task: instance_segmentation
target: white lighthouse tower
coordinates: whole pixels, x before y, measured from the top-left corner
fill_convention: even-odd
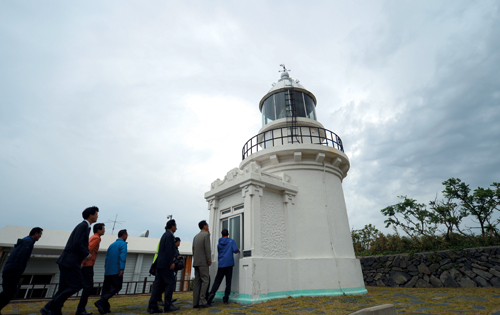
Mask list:
[[[240,166],[229,171],[223,180],[217,179],[205,195],[209,204],[213,254],[211,274],[213,280],[217,269],[217,243],[222,229],[226,228],[241,250],[235,257],[230,301],[249,303],[290,296],[329,296],[366,293],[360,264],[354,253],[342,185],[350,166],[340,138],[317,120],[315,109],[317,102],[313,94],[291,78],[287,69],[282,64],[281,78],[260,101],[259,108],[262,113],[262,127],[258,134],[244,144]],[[224,285],[220,286],[216,299],[223,295]]]

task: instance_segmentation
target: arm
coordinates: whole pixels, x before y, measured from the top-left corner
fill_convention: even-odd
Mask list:
[[[211,265],[211,255],[210,240],[210,236],[211,235],[207,234],[204,239],[204,244],[206,256],[206,260],[209,266]]]
[[[126,263],[127,249],[127,245],[124,241],[124,244],[120,246],[119,260],[120,266],[120,272],[119,276],[123,276],[124,271]]]
[[[239,249],[238,249],[234,240],[232,242],[232,249],[233,253],[239,253]]]
[[[91,237],[89,240],[89,249],[90,253],[91,253],[96,250],[96,249],[99,244],[100,239],[97,237]]]
[[[88,236],[88,226],[86,222],[82,222],[76,227],[75,234],[73,239],[72,248],[77,252],[78,252],[80,257],[86,257],[86,259],[90,259],[91,257],[88,244],[89,237]]]

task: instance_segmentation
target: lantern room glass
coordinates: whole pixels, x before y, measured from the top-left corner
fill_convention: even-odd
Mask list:
[[[286,112],[286,97],[285,99],[286,92],[282,91],[274,94],[270,96],[263,102],[262,111],[262,124],[263,126],[277,119],[282,119],[287,117]],[[293,94],[295,106],[295,111],[296,117],[301,117],[316,120],[315,105],[313,100],[310,96],[305,93],[298,91],[293,91]]]

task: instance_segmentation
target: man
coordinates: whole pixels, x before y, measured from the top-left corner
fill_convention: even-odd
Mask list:
[[[211,255],[210,242],[209,225],[204,219],[198,225],[201,231],[194,237],[192,245],[193,259],[193,266],[195,270],[195,276],[193,288],[193,308],[204,308],[209,307],[206,300],[209,284],[209,267],[211,264]]]
[[[109,299],[121,290],[123,282],[123,276],[126,263],[127,251],[127,245],[126,241],[128,237],[127,229],[123,229],[118,232],[118,239],[108,247],[105,260],[105,275],[101,297],[99,300],[94,303],[100,314],[111,313]]]
[[[223,298],[223,303],[228,304],[230,292],[231,292],[231,284],[234,261],[233,253],[239,253],[239,250],[236,245],[235,241],[229,238],[229,234],[227,229],[223,229],[221,233],[223,235],[220,239],[217,247],[218,251],[218,268],[216,277],[210,293],[207,300],[207,303],[210,304],[214,298],[217,291],[224,277],[226,278],[225,294]]]
[[[28,236],[18,240],[13,250],[7,260],[3,269],[2,277],[3,279],[2,286],[3,290],[0,294],[0,311],[7,305],[14,296],[17,290],[17,286],[30,258],[35,242],[41,238],[43,229],[39,227],[35,227],[30,232]]]
[[[60,273],[58,290],[53,297],[40,311],[43,315],[62,314],[62,308],[66,300],[71,296],[83,288],[83,279],[81,269],[81,264],[84,259],[89,260],[92,258],[88,246],[88,242],[90,230],[90,226],[97,221],[99,209],[94,206],[86,209],[82,212],[83,221],[74,228],[60,257],[56,262],[59,266]]]
[[[176,252],[174,255],[174,261],[175,263],[180,255],[179,250],[180,243],[181,241],[179,237],[175,237],[175,242]],[[158,295],[157,302],[159,306],[163,306],[164,304],[162,298],[162,296],[163,292],[157,292]],[[158,253],[158,250],[160,242],[159,241],[157,251],[154,257],[153,262],[153,263],[156,261]],[[177,269],[174,269],[174,278],[177,279],[177,275],[178,271]],[[176,299],[172,299],[172,303],[176,302],[178,300]]]
[[[164,312],[158,307],[157,300],[163,291],[165,295],[164,300],[164,311],[166,312],[179,310],[180,308],[173,305],[172,302],[172,297],[175,286],[174,270],[175,266],[174,259],[176,251],[175,247],[174,234],[177,229],[175,220],[169,220],[166,225],[165,229],[166,229],[165,233],[162,235],[158,249],[157,263],[156,268],[156,273],[153,290],[149,302],[147,310],[149,314]]]
[[[89,261],[85,260],[82,264],[83,289],[79,304],[78,303],[76,314],[74,315],[91,315],[92,313],[86,311],[85,308],[87,304],[89,296],[94,284],[93,278],[94,274],[94,267],[98,252],[101,241],[101,236],[105,234],[105,223],[98,223],[93,226],[94,235],[91,236],[89,240],[89,250],[92,257]]]

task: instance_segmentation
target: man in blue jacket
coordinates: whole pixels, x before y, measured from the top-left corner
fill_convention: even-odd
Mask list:
[[[2,277],[3,279],[2,286],[3,290],[0,294],[0,311],[7,305],[14,296],[21,276],[25,269],[30,258],[35,242],[41,238],[43,230],[39,227],[35,227],[30,231],[29,235],[22,239],[18,239],[17,243],[8,258],[3,269]]]
[[[218,268],[215,280],[210,293],[207,299],[207,304],[211,304],[220,285],[224,276],[226,280],[225,294],[223,298],[223,303],[228,304],[231,287],[232,274],[234,265],[234,260],[233,253],[239,253],[239,250],[236,245],[235,241],[229,238],[229,234],[227,229],[223,229],[221,233],[222,237],[220,239],[217,247],[218,251]]]
[[[111,313],[109,301],[110,298],[121,290],[123,282],[123,276],[126,263],[127,249],[127,245],[126,241],[128,237],[127,230],[124,229],[119,231],[117,240],[108,247],[105,260],[105,277],[103,285],[102,294],[100,300],[96,301],[94,304],[97,308],[100,314]]]

